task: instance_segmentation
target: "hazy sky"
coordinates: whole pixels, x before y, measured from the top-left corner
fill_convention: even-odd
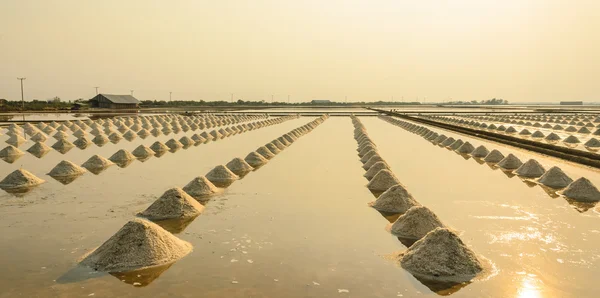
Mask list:
[[[168,99],[171,90],[175,99],[229,100],[232,92],[236,99],[270,101],[272,93],[279,100],[305,101],[317,99],[360,101],[401,99],[426,101],[461,100],[479,100],[497,97],[513,102],[575,100],[600,101],[600,0],[594,0],[339,0],[260,1],[202,0],[111,0],[93,1],[71,0],[0,0],[0,98],[20,99],[18,76],[25,76],[25,99],[44,99],[59,95],[62,99],[90,98],[95,94],[94,85],[104,93],[127,94],[131,88],[139,99]]]

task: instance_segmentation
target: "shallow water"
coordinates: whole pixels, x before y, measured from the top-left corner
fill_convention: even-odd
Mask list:
[[[153,271],[130,275],[93,274],[75,269],[78,258],[106,240],[139,211],[144,209],[166,190],[175,186],[181,187],[194,177],[206,173],[215,166],[245,155],[275,138],[314,119],[304,117],[221,140],[185,149],[140,163],[136,161],[124,169],[114,166],[97,176],[88,172],[66,187],[44,174],[63,158],[81,164],[95,153],[108,157],[121,148],[132,150],[140,144],[152,145],[154,138],[108,144],[101,148],[94,145],[85,150],[74,148],[65,155],[53,151],[39,159],[27,154],[12,164],[0,162],[0,178],[21,166],[48,182],[21,197],[0,192],[0,231],[5,239],[0,244],[0,265],[5,268],[0,275],[0,297],[75,297],[79,296],[112,297],[392,297],[437,296],[432,291],[392,261],[390,256],[406,248],[385,230],[388,220],[366,205],[375,198],[365,187],[367,182],[357,154],[350,118],[330,118],[278,155],[267,164],[236,183],[207,203],[206,209],[177,236],[193,244],[195,250],[179,262]],[[421,137],[373,117],[362,117],[362,122],[396,175],[418,201],[431,209],[447,224],[461,232],[461,238],[475,251],[491,260],[499,271],[496,276],[455,289],[455,297],[595,297],[594,277],[599,274],[600,242],[599,216],[594,208],[581,213],[561,197],[552,198],[538,186],[530,187],[520,180],[430,143]],[[523,161],[533,156],[546,167],[558,165],[574,179],[584,176],[600,186],[598,171],[510,147],[443,131],[448,135],[516,155]],[[165,142],[171,135],[157,138]],[[191,133],[178,133],[177,138]]]

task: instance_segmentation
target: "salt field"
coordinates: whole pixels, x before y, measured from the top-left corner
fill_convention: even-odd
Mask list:
[[[340,110],[346,113],[370,112],[373,116],[328,116],[325,108],[311,111],[310,116],[301,115],[309,109],[265,110],[220,115],[201,113],[196,116],[169,114],[119,115],[94,119],[79,117],[43,118],[7,125],[0,130],[0,232],[5,236],[0,245],[0,265],[6,269],[0,274],[0,297],[409,297],[448,295],[459,297],[595,297],[594,277],[600,273],[600,214],[599,169],[415,121],[357,108]],[[534,132],[543,128],[484,119],[489,124]],[[431,115],[417,117],[455,122],[476,117]],[[583,143],[593,136],[595,126],[572,124],[590,128],[590,133],[573,132]],[[579,143],[577,150],[595,153]],[[526,111],[514,117],[536,116]],[[562,130],[560,147],[568,136]],[[311,116],[317,110],[324,115]]]

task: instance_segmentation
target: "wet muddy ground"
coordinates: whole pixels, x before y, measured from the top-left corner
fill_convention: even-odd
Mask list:
[[[301,118],[153,158],[143,163],[136,161],[124,169],[114,166],[97,176],[87,172],[66,187],[45,174],[64,158],[80,165],[95,153],[106,157],[123,148],[131,151],[140,144],[150,145],[157,140],[166,141],[174,135],[108,144],[100,148],[94,145],[84,150],[74,148],[65,155],[53,151],[39,160],[27,153],[12,164],[0,161],[0,178],[22,166],[48,182],[21,197],[0,192],[0,232],[4,237],[0,244],[0,264],[4,269],[0,275],[0,297],[294,297],[408,297],[437,295],[389,258],[406,247],[384,229],[389,221],[366,204],[375,198],[365,187],[364,171],[357,155],[352,123],[348,117],[332,117],[271,160],[267,165],[248,175],[208,202],[203,213],[176,235],[194,245],[194,252],[172,265],[145,272],[116,276],[77,269],[77,261],[81,256],[104,242],[139,211],[144,209],[167,189],[184,186],[190,180],[235,157],[241,157],[279,136],[315,118]],[[447,224],[460,232],[463,240],[475,251],[491,260],[499,272],[493,277],[441,293],[461,297],[595,297],[595,276],[600,272],[600,219],[596,206],[586,210],[577,209],[562,197],[551,197],[538,186],[531,187],[520,180],[430,143],[418,136],[374,117],[360,118],[395,174],[417,200],[432,210]],[[574,179],[584,176],[600,186],[600,175],[594,170],[514,148],[432,128],[451,136],[517,155],[523,161],[534,157],[547,168],[556,164]],[[19,146],[24,151],[30,144]],[[2,144],[7,136],[0,136]]]

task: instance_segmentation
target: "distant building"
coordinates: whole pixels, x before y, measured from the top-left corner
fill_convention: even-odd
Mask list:
[[[311,104],[329,104],[332,102],[329,100],[313,100],[312,99]]]
[[[130,95],[123,95],[101,94],[97,94],[94,98],[90,99],[90,104],[92,108],[122,109],[138,109],[140,101],[134,97]]]
[[[562,101],[561,100],[560,105],[583,105],[583,101]]]

